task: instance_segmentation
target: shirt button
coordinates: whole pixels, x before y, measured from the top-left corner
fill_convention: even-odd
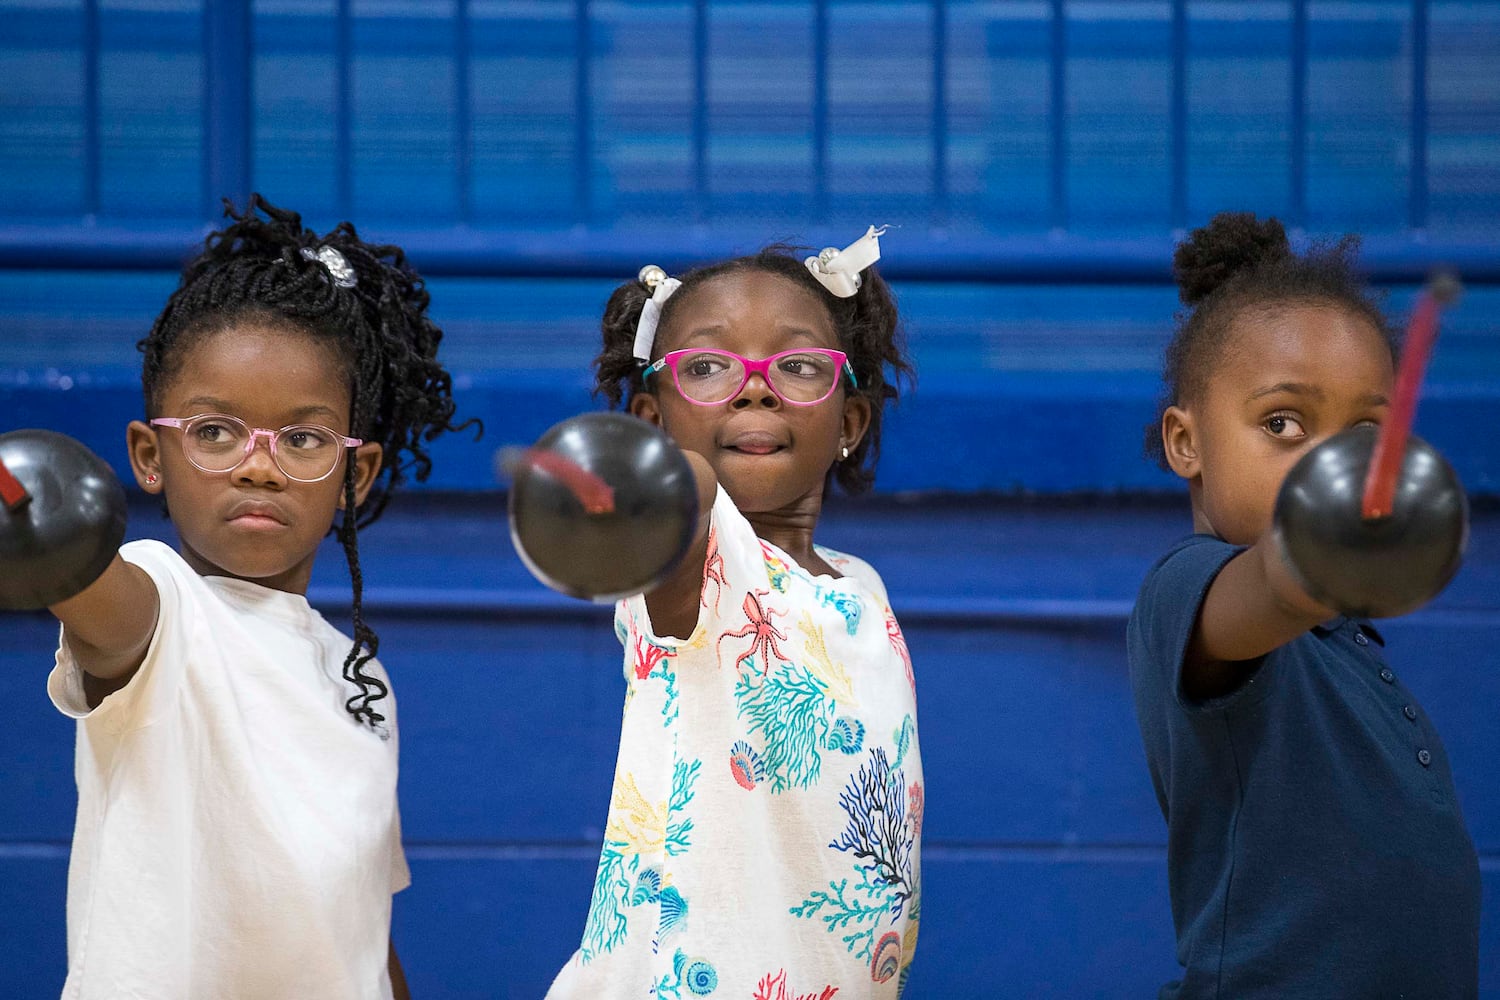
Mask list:
[[[1404,714],[1410,721],[1415,721],[1417,717],[1417,713],[1415,709],[1412,705],[1406,705],[1403,709]]]
[[[1425,767],[1430,766],[1432,758],[1430,752],[1425,749],[1420,749],[1417,753],[1417,758],[1420,764]]]
[[[1383,668],[1379,675],[1382,680],[1387,683],[1393,683],[1395,678],[1393,672],[1388,668]]]
[[[1368,639],[1363,632],[1356,632],[1353,637],[1355,643],[1361,646],[1364,646],[1368,645]]]

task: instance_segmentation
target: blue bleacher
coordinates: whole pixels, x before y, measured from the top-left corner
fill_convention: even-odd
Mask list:
[[[1366,265],[1398,322],[1433,266],[1454,265],[1467,293],[1445,318],[1417,428],[1452,459],[1476,503],[1466,568],[1432,607],[1388,625],[1389,657],[1443,732],[1485,881],[1481,991],[1500,997],[1500,732],[1493,723],[1500,682],[1500,214],[1500,4],[1486,0],[1034,0],[701,0],[697,2],[326,0],[0,0],[0,428],[41,425],[78,435],[124,472],[123,425],[141,412],[136,341],[147,329],[224,195],[260,190],[324,228],[351,217],[365,235],[400,242],[428,278],[461,413],[485,419],[485,438],[441,441],[432,481],[402,497],[362,541],[368,605],[402,707],[404,827],[415,885],[397,900],[395,934],[416,996],[536,998],[579,941],[606,810],[623,686],[608,610],[562,599],[530,579],[511,550],[491,454],[587,408],[599,313],[611,289],[649,261],[675,269],[780,239],[820,248],[889,222],[883,265],[901,304],[919,380],[889,419],[876,497],[832,503],[820,540],[865,556],[884,574],[917,662],[927,797],[924,927],[907,997],[1140,997],[1174,973],[1163,834],[1130,708],[1123,621],[1145,568],[1189,523],[1180,485],[1140,457],[1176,305],[1168,263],[1174,241],[1224,207],[1278,214],[1301,242],[1361,231]],[[54,997],[62,984],[64,890],[73,807],[71,727],[44,698],[56,624],[40,613],[0,619],[0,692],[13,714],[0,739],[0,950],[11,966],[6,996]],[[338,624],[348,620],[341,552],[328,547],[309,595]],[[156,506],[133,494],[131,537],[171,537]]]

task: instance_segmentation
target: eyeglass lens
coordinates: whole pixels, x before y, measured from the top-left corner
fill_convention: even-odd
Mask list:
[[[343,449],[341,437],[330,429],[319,425],[296,425],[277,431],[271,446],[272,458],[283,473],[295,480],[316,481],[325,477],[336,467]],[[217,415],[206,415],[189,421],[183,427],[184,448],[188,458],[205,471],[222,472],[233,470],[246,458],[252,430],[239,419]]]
[[[687,354],[676,359],[675,374],[679,388],[688,397],[702,403],[722,402],[737,394],[747,381],[746,367],[742,359],[734,355],[715,351],[700,351]],[[839,370],[833,357],[817,351],[798,351],[775,356],[767,368],[768,381],[775,392],[785,400],[802,403],[818,402],[830,395],[837,381]]]

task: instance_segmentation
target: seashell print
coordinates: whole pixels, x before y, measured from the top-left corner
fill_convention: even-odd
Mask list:
[[[899,971],[901,952],[901,939],[895,931],[885,933],[873,950],[871,965],[872,981],[880,983],[887,982],[896,976]]]
[[[822,594],[822,599],[824,604],[833,608],[841,614],[845,620],[847,634],[852,636],[857,633],[862,613],[862,604],[859,598],[854,595],[835,592]]]
[[[640,905],[644,903],[654,902],[660,897],[661,885],[661,875],[660,870],[654,867],[648,867],[641,872],[637,879],[633,892],[631,901],[632,905]]]
[[[839,716],[833,723],[828,736],[826,744],[829,749],[836,749],[847,755],[856,755],[863,749],[864,724],[858,720],[847,716]]]
[[[730,757],[730,767],[731,773],[737,783],[746,790],[750,790],[765,779],[765,765],[759,754],[746,741],[737,741],[732,747]]]
[[[712,964],[702,959],[690,959],[685,964],[682,981],[693,996],[706,996],[712,994],[719,984],[716,971]]]
[[[660,903],[660,914],[658,927],[659,937],[665,938],[675,931],[681,929],[685,926],[688,908],[688,904],[675,887],[667,886],[661,890],[659,899]]]

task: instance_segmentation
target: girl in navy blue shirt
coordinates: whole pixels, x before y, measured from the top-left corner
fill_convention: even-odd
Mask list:
[[[1168,872],[1182,979],[1161,988],[1163,998],[1470,997],[1476,996],[1480,879],[1476,855],[1458,806],[1446,754],[1430,720],[1381,655],[1382,637],[1368,622],[1345,619],[1304,592],[1284,559],[1272,528],[1272,511],[1282,479],[1303,454],[1327,438],[1356,425],[1381,423],[1393,390],[1395,341],[1382,315],[1351,273],[1352,239],[1299,256],[1292,252],[1280,222],[1222,213],[1177,250],[1175,267],[1186,312],[1166,353],[1164,407],[1148,434],[1148,450],[1189,485],[1195,534],[1170,550],[1149,572],[1128,625],[1129,659],[1138,717],[1157,798],[1168,825]]]

